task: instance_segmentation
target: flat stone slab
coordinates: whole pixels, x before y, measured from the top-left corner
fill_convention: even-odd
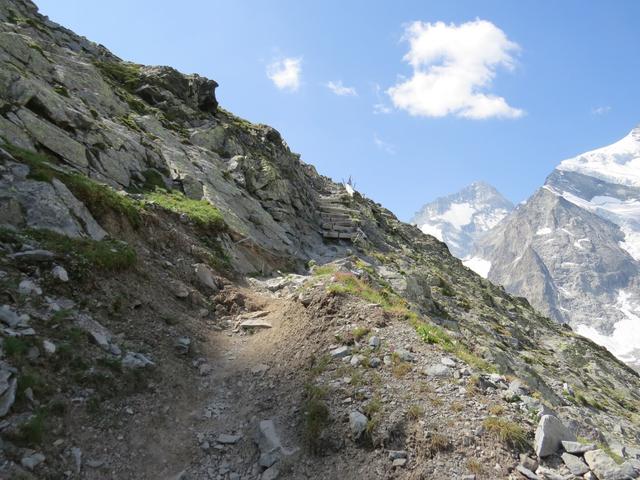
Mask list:
[[[589,471],[589,467],[585,464],[583,460],[576,456],[566,452],[562,454],[562,459],[565,464],[573,475],[579,476],[583,475]]]
[[[260,311],[255,311],[241,314],[236,317],[240,320],[257,319],[268,315],[269,311],[264,311],[258,310]]]
[[[240,327],[245,329],[252,328],[272,328],[272,325],[268,322],[264,320],[258,319],[250,319],[244,321],[240,323]]]
[[[241,439],[241,435],[223,434],[219,434],[216,440],[216,441],[221,444],[235,444]]]
[[[595,444],[583,444],[579,442],[567,441],[562,441],[561,443],[564,449],[567,453],[574,454],[583,454],[589,451],[595,450],[597,448]]]
[[[539,477],[533,472],[527,468],[522,465],[517,465],[516,470],[529,480],[539,480]]]
[[[330,354],[332,358],[343,358],[349,355],[351,350],[348,346],[340,346],[330,351]]]

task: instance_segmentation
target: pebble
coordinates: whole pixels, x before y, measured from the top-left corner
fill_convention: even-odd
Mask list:
[[[47,355],[51,355],[55,354],[56,350],[56,345],[52,342],[48,340],[43,340],[43,347],[44,351]]]
[[[42,289],[38,286],[33,281],[28,279],[23,279],[19,284],[18,289],[18,293],[25,295],[42,295]]]
[[[52,269],[51,273],[54,278],[62,282],[67,282],[69,281],[69,277],[67,271],[61,266],[57,265]]]
[[[33,453],[33,454],[26,456],[21,459],[21,465],[29,470],[33,470],[40,464],[45,461],[45,456],[41,453]]]
[[[219,443],[224,444],[235,444],[239,441],[241,437],[240,435],[225,434],[221,434],[217,437],[216,441]]]
[[[350,348],[347,346],[340,346],[330,351],[330,354],[332,358],[341,358],[345,357],[350,354]]]

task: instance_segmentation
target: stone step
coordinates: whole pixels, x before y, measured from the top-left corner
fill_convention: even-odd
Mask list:
[[[348,233],[344,232],[325,231],[327,232],[323,232],[323,237],[325,238],[342,239],[351,239],[355,238],[356,234],[355,232]]]
[[[335,206],[325,206],[321,205],[320,208],[321,211],[329,213],[340,213],[352,215],[358,215],[359,212],[355,210],[349,209],[345,207]]]
[[[349,199],[349,198],[348,194],[333,194],[335,195],[331,195],[319,197],[319,201],[327,201],[338,202],[342,202]]]
[[[328,224],[346,226],[357,226],[361,223],[359,221],[348,218],[326,217],[322,216],[322,224]]]
[[[332,231],[353,232],[356,230],[356,227],[352,225],[340,225],[332,223],[323,223],[322,225],[322,229]]]
[[[354,210],[350,209],[347,207],[341,204],[337,203],[320,203],[318,204],[320,209],[341,210],[341,211],[345,210],[347,211],[354,212]]]
[[[328,217],[322,216],[322,225],[328,224],[329,225],[353,226],[357,226],[361,223],[359,221],[355,221],[349,218],[339,217]]]

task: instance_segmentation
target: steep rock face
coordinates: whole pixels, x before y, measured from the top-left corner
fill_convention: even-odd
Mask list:
[[[612,145],[562,162],[549,176],[544,185],[525,204],[520,206],[503,222],[478,242],[476,255],[492,264],[487,278],[505,286],[508,291],[525,296],[539,309],[559,321],[568,323],[580,332],[605,345],[626,361],[638,365],[640,354],[638,347],[640,300],[638,289],[640,278],[638,258],[640,227],[640,184],[637,179],[637,164],[640,160],[640,129],[636,128],[622,140]],[[531,251],[533,255],[522,255],[523,251]],[[530,261],[535,254],[536,262]]]
[[[455,256],[464,259],[472,253],[475,241],[481,234],[492,228],[502,220],[513,208],[512,203],[505,198],[493,187],[483,182],[475,182],[456,193],[439,198],[425,205],[412,218],[411,223],[416,225],[425,233],[433,235],[440,240],[445,242]]]
[[[0,7],[0,96],[2,102],[0,122],[3,137],[13,145],[46,153],[66,167],[117,188],[135,191],[143,186],[149,176],[161,176],[163,185],[179,187],[189,198],[208,200],[222,210],[230,227],[229,247],[241,270],[248,272],[259,271],[311,256],[322,255],[323,245],[318,224],[316,197],[327,182],[290,151],[278,133],[270,127],[250,124],[217,107],[215,95],[216,82],[194,75],[184,75],[169,67],[149,67],[123,62],[107,51],[36,14],[31,4],[20,2],[4,2]]]

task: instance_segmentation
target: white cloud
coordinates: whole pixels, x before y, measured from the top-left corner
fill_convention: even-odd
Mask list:
[[[395,107],[404,110],[415,116],[440,117],[451,115],[474,119],[483,119],[493,117],[518,118],[525,113],[521,110],[510,106],[504,98],[485,92],[491,85],[499,66],[512,71],[514,64],[513,54],[517,53],[521,47],[508,39],[504,32],[490,22],[481,19],[458,25],[453,24],[413,22],[405,30],[405,38],[409,43],[410,49],[403,59],[412,66],[413,73],[410,78],[401,80],[387,91]]]
[[[376,114],[388,114],[392,112],[392,108],[387,105],[383,103],[377,103],[373,105],[373,113]]]
[[[374,134],[373,141],[376,147],[388,154],[391,155],[395,155],[396,153],[395,146],[387,142],[382,140],[377,134]]]
[[[325,86],[330,89],[335,95],[342,96],[357,96],[357,92],[354,87],[350,87],[344,86],[341,80],[335,81],[329,81]]]
[[[591,113],[594,115],[604,115],[610,112],[612,107],[608,106],[599,106],[601,107],[592,108]]]
[[[268,65],[266,70],[268,78],[271,79],[276,87],[281,90],[293,91],[297,91],[300,85],[301,69],[302,58],[284,58],[284,59],[276,61]]]
[[[373,89],[374,93],[377,99],[377,103],[373,104],[373,114],[388,114],[392,112],[392,108],[385,102],[381,93],[381,88],[379,84],[373,83]]]

